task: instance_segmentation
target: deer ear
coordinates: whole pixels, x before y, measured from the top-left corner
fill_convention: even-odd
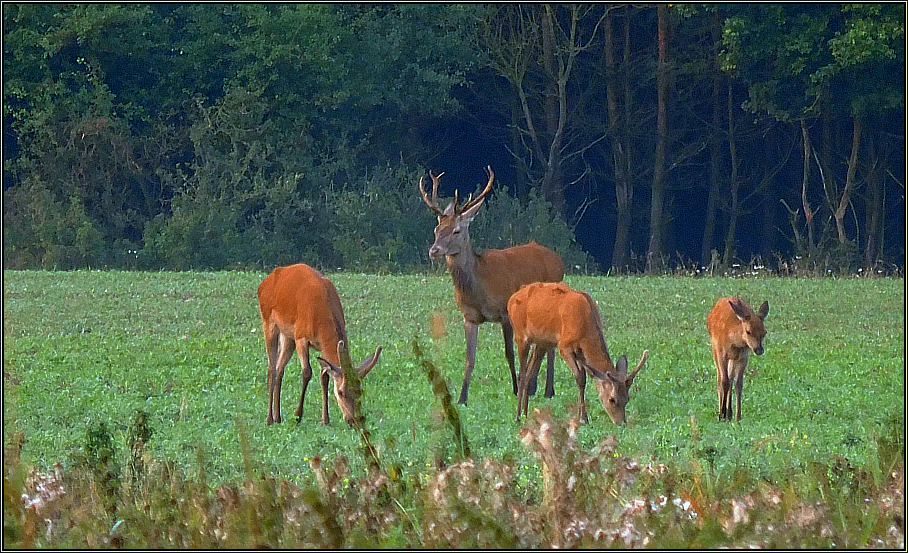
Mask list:
[[[587,372],[596,379],[601,380],[605,380],[612,376],[608,371],[604,372],[594,367],[582,359],[578,359],[578,364]]]
[[[768,301],[764,301],[760,307],[757,314],[760,318],[761,319],[765,319],[768,314],[769,310],[769,306]]]
[[[742,320],[746,320],[749,316],[749,313],[743,307],[740,300],[737,299],[729,300],[729,303],[732,309],[738,318]]]
[[[323,372],[328,374],[335,378],[338,378],[343,375],[343,370],[329,361],[319,356],[317,359],[320,364],[321,364]]]
[[[621,386],[625,381],[623,375],[617,375],[617,376],[610,372],[605,372],[604,374],[606,378],[602,380],[607,380],[611,381],[612,385],[617,388]]]
[[[626,355],[622,355],[619,359],[616,365],[616,373],[624,378],[627,375],[628,363]]]
[[[358,372],[360,378],[364,378],[372,368],[377,364],[382,348],[380,345],[375,352],[375,353],[366,358],[359,366],[357,369],[357,374]]]

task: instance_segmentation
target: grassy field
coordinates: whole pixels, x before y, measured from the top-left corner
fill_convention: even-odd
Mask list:
[[[626,428],[611,424],[590,385],[587,394],[591,424],[578,429],[575,440],[580,451],[593,451],[614,434],[610,455],[669,467],[679,482],[695,482],[702,495],[719,486],[742,490],[765,484],[796,490],[801,501],[821,501],[832,487],[860,474],[882,487],[893,472],[889,456],[879,451],[897,439],[897,453],[904,455],[905,300],[903,279],[854,279],[615,277],[567,276],[569,286],[588,291],[599,304],[611,357],[627,354],[633,366],[646,348],[650,358],[633,384]],[[311,460],[318,458],[331,466],[344,457],[352,477],[367,472],[359,434],[345,424],[332,397],[330,427],[319,425],[320,393],[314,378],[301,425],[292,416],[300,389],[299,364],[294,356],[284,380],[283,424],[266,427],[266,361],[255,292],[264,272],[181,273],[4,271],[4,439],[8,450],[14,436],[22,435],[21,464],[47,470],[59,461],[65,469],[80,460],[93,429],[104,422],[117,449],[124,452],[137,413],[144,413],[151,433],[144,453],[189,476],[203,473],[210,482],[240,483],[255,473],[304,487],[317,483]],[[355,362],[382,344],[382,359],[364,381],[363,414],[383,463],[414,478],[431,479],[441,459],[460,459],[426,372],[414,352],[414,340],[445,377],[451,394],[456,398],[463,378],[464,338],[448,275],[379,275],[329,274],[342,298]],[[526,502],[543,493],[545,466],[517,423],[499,325],[482,326],[469,404],[457,410],[474,459],[504,462],[513,471],[514,495]],[[770,301],[764,356],[751,356],[744,383],[743,420],[739,423],[718,422],[715,376],[704,317],[722,295],[739,295],[755,306]],[[560,425],[576,412],[577,388],[564,361],[556,363],[555,398],[531,397],[530,409],[546,407]],[[441,335],[432,332],[433,316],[444,323]]]

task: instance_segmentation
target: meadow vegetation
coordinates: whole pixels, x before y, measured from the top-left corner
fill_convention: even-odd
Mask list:
[[[348,428],[332,398],[330,427],[320,426],[320,391],[313,380],[300,425],[291,417],[299,391],[299,365],[294,356],[284,380],[284,423],[267,427],[266,361],[255,294],[265,272],[4,272],[4,548],[73,548],[606,547],[904,547],[904,485],[905,299],[903,278],[734,278],[566,276],[565,282],[597,299],[611,356],[651,354],[633,385],[626,427],[613,426],[592,391],[586,390],[591,424],[576,426],[576,384],[562,359],[556,362],[555,398],[530,397],[530,418],[519,426],[498,326],[482,326],[469,405],[453,405],[463,376],[464,338],[448,275],[437,273],[401,275],[328,274],[342,297],[354,359],[383,345],[382,360],[363,382],[362,422]],[[714,370],[704,319],[721,295],[739,295],[755,306],[768,299],[766,354],[751,358],[745,377],[742,422],[719,422]]]

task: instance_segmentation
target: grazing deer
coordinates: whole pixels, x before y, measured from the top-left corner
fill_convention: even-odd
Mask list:
[[[435,240],[429,251],[430,259],[444,257],[453,280],[456,302],[463,315],[466,344],[465,376],[459,400],[459,404],[466,404],[471,376],[474,367],[479,324],[486,322],[501,322],[506,356],[510,369],[514,394],[518,394],[513,345],[513,332],[507,311],[508,298],[523,285],[534,282],[560,282],[564,276],[564,263],[558,254],[534,242],[504,249],[489,249],[478,254],[474,251],[469,234],[469,225],[478,212],[494,181],[494,172],[487,166],[488,184],[475,200],[471,197],[458,209],[458,194],[444,210],[439,207],[437,196],[441,175],[429,174],[433,184],[431,200],[427,194],[420,177],[419,190],[426,205],[438,215],[438,224],[434,230]],[[549,350],[545,397],[553,396],[554,352]],[[534,394],[536,382],[534,378],[530,390]]]
[[[741,407],[744,371],[747,365],[750,350],[757,355],[762,355],[764,351],[762,342],[767,332],[764,325],[764,321],[769,311],[769,303],[764,301],[756,313],[743,299],[731,297],[719,299],[708,315],[706,322],[717,372],[717,384],[719,403],[719,420],[732,420],[732,381],[735,385],[737,410],[736,420],[741,420],[742,414]]]
[[[632,382],[647,359],[648,351],[644,351],[641,360],[629,375],[627,357],[622,355],[616,366],[611,360],[602,331],[600,312],[589,293],[574,290],[562,283],[533,283],[523,287],[511,297],[508,303],[508,311],[513,327],[520,363],[517,421],[527,413],[528,404],[527,383],[538,372],[541,361],[540,348],[557,347],[573,373],[579,389],[578,422],[583,425],[589,422],[585,402],[586,373],[592,376],[597,387],[600,401],[614,424],[626,424],[626,407]],[[530,346],[534,346],[532,355],[528,361]]]
[[[302,366],[302,390],[296,414],[297,424],[301,421],[305,394],[313,372],[309,358],[309,347],[318,350],[324,358],[320,377],[323,403],[322,424],[329,425],[328,402],[328,379],[333,380],[335,397],[347,423],[352,425],[356,417],[355,408],[358,397],[358,387],[350,387],[347,376],[341,367],[340,353],[348,342],[344,315],[338,294],[333,283],[305,263],[277,268],[263,280],[258,289],[259,304],[268,361],[268,373],[269,405],[266,423],[281,422],[281,387],[285,368],[295,348]],[[380,345],[374,353],[366,358],[356,370],[361,379],[377,364],[382,349]]]

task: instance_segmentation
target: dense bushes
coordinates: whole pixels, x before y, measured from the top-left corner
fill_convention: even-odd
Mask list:
[[[4,264],[9,268],[64,269],[94,267],[183,270],[246,267],[266,268],[301,261],[324,267],[371,272],[395,272],[416,270],[428,266],[427,248],[431,243],[435,217],[422,203],[415,186],[420,171],[400,165],[378,168],[358,179],[336,184],[326,175],[293,175],[269,181],[257,176],[243,193],[229,193],[198,181],[203,171],[197,171],[190,184],[184,185],[182,194],[172,199],[169,214],[159,214],[144,224],[141,245],[122,239],[111,242],[98,229],[76,198],[59,199],[38,179],[5,192],[7,215],[4,225]],[[475,224],[473,233],[478,251],[487,247],[506,247],[533,239],[560,252],[569,268],[594,269],[589,257],[578,247],[571,230],[563,220],[553,216],[550,205],[533,193],[525,203],[510,196],[501,187],[490,196]]]
[[[75,197],[58,199],[39,177],[32,177],[21,187],[4,191],[4,266],[11,268],[25,268],[66,269],[90,266],[107,265],[112,253],[103,236],[94,223],[86,214],[81,201]]]

